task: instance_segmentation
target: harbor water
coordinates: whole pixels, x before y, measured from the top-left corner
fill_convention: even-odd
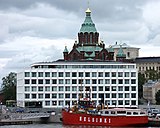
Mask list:
[[[64,125],[60,123],[51,123],[49,124],[35,124],[21,125],[10,125],[0,126],[0,128],[112,128],[112,127],[102,126],[83,126],[85,125],[81,126],[69,125]],[[154,127],[139,127],[142,128],[156,128]],[[128,127],[131,128],[138,128],[136,127]],[[117,128],[116,127],[113,127],[113,128]],[[119,128],[121,127],[117,127],[118,128]]]

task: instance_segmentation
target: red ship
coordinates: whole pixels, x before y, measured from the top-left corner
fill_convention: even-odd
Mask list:
[[[71,108],[66,109],[62,109],[62,120],[64,125],[85,125],[104,126],[143,126],[143,125],[148,123],[148,116],[146,112],[140,109],[121,108],[104,108],[104,106],[102,103],[100,107],[96,107],[94,103],[89,99],[91,98],[79,98],[79,100],[77,104]]]

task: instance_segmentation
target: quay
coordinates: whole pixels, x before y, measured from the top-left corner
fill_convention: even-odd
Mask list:
[[[7,125],[19,125],[32,124],[34,122],[31,120],[1,120],[0,122],[0,126]]]

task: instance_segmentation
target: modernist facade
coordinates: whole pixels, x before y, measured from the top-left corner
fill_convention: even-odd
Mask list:
[[[126,58],[126,56],[121,48],[119,50],[116,56],[116,61],[114,61],[114,52],[112,47],[106,50],[104,42],[99,40],[99,35],[91,18],[91,11],[87,8],[85,20],[81,27],[80,31],[78,34],[78,41],[75,42],[73,49],[69,52],[66,46],[63,53],[65,59],[58,60],[53,62],[43,63],[38,63],[32,64],[30,68],[18,73],[17,78],[18,85],[17,86],[17,101],[19,106],[26,107],[37,107],[52,108],[63,107],[68,105],[72,106],[73,104],[78,98],[79,93],[85,94],[85,87],[90,88],[91,92],[90,97],[96,104],[103,102],[110,107],[136,107],[138,104],[138,82],[136,64],[123,62]]]

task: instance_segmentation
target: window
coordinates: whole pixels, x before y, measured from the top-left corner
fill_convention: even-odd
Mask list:
[[[112,79],[112,84],[116,84],[116,79]]]
[[[129,93],[125,93],[125,98],[130,98]]]
[[[77,98],[77,94],[73,93],[75,94],[72,94],[72,98]]]
[[[98,75],[98,77],[103,77],[103,72],[99,72]]]
[[[45,101],[45,105],[47,106],[50,106],[50,101]]]
[[[45,98],[50,98],[50,94],[45,94]]]
[[[55,106],[57,105],[57,101],[52,101],[52,105]]]
[[[112,100],[112,105],[116,105],[117,101],[116,103],[116,100]],[[114,112],[115,112],[115,111],[114,110]]]
[[[125,86],[125,91],[129,91],[129,86]]]
[[[57,80],[55,79],[53,79],[52,82],[52,84],[57,84]]]
[[[43,91],[43,87],[38,87],[38,91]]]
[[[63,79],[59,79],[59,84],[63,84]]]
[[[119,105],[123,105],[123,100],[119,100],[118,103]]]
[[[52,72],[52,77],[57,77],[57,72]]]
[[[25,77],[30,77],[30,72],[25,72]]]
[[[76,86],[72,86],[72,91],[77,91],[77,87]]]
[[[103,86],[100,86],[99,89],[99,91],[103,91]]]
[[[110,93],[106,93],[106,98],[110,98]]]
[[[64,102],[65,101],[59,101],[59,106],[63,106]]]
[[[93,86],[92,89],[92,91],[97,91],[97,87],[95,86]]]
[[[63,72],[59,72],[59,77],[63,77]]]
[[[28,86],[26,86],[25,89],[26,93],[28,91],[30,91],[30,87]]]
[[[52,87],[52,91],[57,91],[57,87]]]
[[[131,79],[131,84],[136,84],[136,80],[135,79]]]
[[[110,91],[110,87],[108,86],[106,86],[105,89],[105,91]]]
[[[116,91],[116,86],[112,86],[112,91]]]
[[[72,77],[77,77],[77,73],[76,72],[72,72]]]
[[[43,77],[43,72],[38,72],[38,77]]]
[[[86,72],[85,75],[85,77],[90,77],[90,72]]]
[[[50,72],[45,72],[45,77],[50,77]]]
[[[118,91],[123,91],[123,86],[119,86],[118,89]]]
[[[98,84],[103,84],[103,79],[99,79],[98,82]]]
[[[119,93],[118,96],[118,98],[123,98],[123,93]]]
[[[70,91],[70,86],[66,86],[65,89],[65,91]]]
[[[63,86],[59,86],[59,91],[64,91],[64,87]]]
[[[112,93],[112,98],[116,98],[116,93]]]
[[[136,100],[132,100],[131,103],[131,105],[136,105]]]
[[[36,94],[32,94],[32,99],[36,99]]]
[[[83,80],[81,79],[79,79],[78,82],[79,84],[83,84]]]
[[[72,79],[72,84],[77,84],[77,80],[76,79]]]
[[[25,99],[29,99],[30,98],[30,94],[25,94]]]
[[[135,86],[131,86],[131,90],[134,91],[136,91],[136,87]]]
[[[123,77],[123,72],[118,72],[118,77]]]
[[[64,98],[64,94],[62,93],[59,94],[59,99],[60,99]]]
[[[105,84],[110,84],[110,79],[105,79]]]
[[[30,87],[32,88],[32,91],[37,91],[37,87],[35,86]]]
[[[70,84],[70,79],[66,79],[65,82],[65,84]]]
[[[79,77],[83,77],[83,72],[79,72]]]
[[[129,72],[125,72],[125,77],[129,77]]]
[[[38,79],[38,84],[43,84],[43,79]]]
[[[30,80],[29,79],[25,79],[25,84],[30,84]]]
[[[70,98],[70,94],[65,94],[65,98]]]
[[[97,80],[96,79],[92,79],[92,84],[97,84]]]
[[[127,52],[127,57],[130,58],[130,52]]]
[[[43,99],[43,94],[38,94],[38,98],[40,99]]]
[[[125,105],[129,105],[129,100],[125,100]]]
[[[32,73],[32,77],[36,77],[36,72],[32,72],[31,75]]]
[[[65,77],[70,77],[70,72],[66,72],[65,75]]]
[[[57,98],[57,94],[52,94],[52,98]]]
[[[118,82],[118,84],[123,84],[123,80],[121,79],[119,79]]]
[[[97,94],[95,93],[93,93],[92,96],[92,98],[97,98]]]
[[[132,93],[131,96],[131,98],[136,98],[136,94],[134,93]]]
[[[92,72],[92,77],[97,77],[97,73],[96,72]]]
[[[116,72],[112,72],[112,77],[116,77]]]
[[[86,80],[85,81],[86,84],[90,84],[90,79],[88,79]]]
[[[50,86],[46,86],[45,89],[45,91],[50,91]]]
[[[36,84],[36,79],[32,79],[31,82],[31,84]]]
[[[110,77],[110,73],[109,72],[105,72],[105,77]]]
[[[125,79],[125,84],[129,84],[129,79]]]
[[[131,72],[131,77],[136,77],[136,72]]]
[[[50,80],[48,79],[46,79],[45,82],[45,84],[50,84]]]

